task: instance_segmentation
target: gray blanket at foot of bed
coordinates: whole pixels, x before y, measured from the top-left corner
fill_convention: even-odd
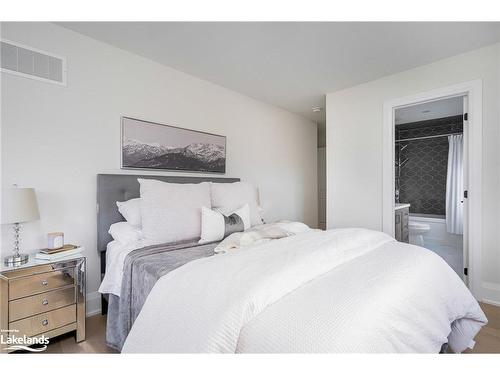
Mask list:
[[[124,270],[121,289],[121,296],[109,295],[109,301],[106,334],[106,341],[109,346],[120,351],[131,328],[142,308],[149,293],[159,278],[177,268],[193,260],[213,255],[217,243],[198,245],[197,241],[190,240],[176,243],[151,246],[135,250],[128,254],[124,263]]]

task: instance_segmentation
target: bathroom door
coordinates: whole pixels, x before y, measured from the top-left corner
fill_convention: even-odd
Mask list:
[[[463,189],[464,189],[462,202],[463,204],[463,262],[464,272],[462,276],[464,283],[469,287],[467,272],[469,264],[468,251],[468,242],[469,238],[468,233],[468,198],[467,200],[468,192],[469,165],[468,152],[469,133],[468,110],[468,96],[463,96]]]

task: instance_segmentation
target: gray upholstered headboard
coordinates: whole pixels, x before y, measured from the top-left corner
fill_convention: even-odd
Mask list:
[[[146,175],[105,174],[97,174],[97,248],[99,252],[105,252],[107,244],[113,239],[108,232],[110,225],[117,222],[124,220],[117,208],[116,201],[123,201],[138,197],[140,196],[140,188],[137,178],[152,179],[173,183],[198,183],[207,181],[209,182],[228,183],[241,181],[239,178],[198,177],[170,176]]]

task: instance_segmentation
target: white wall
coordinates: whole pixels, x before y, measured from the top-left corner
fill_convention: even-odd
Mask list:
[[[2,186],[13,184],[37,188],[41,217],[40,222],[25,224],[23,249],[27,251],[44,246],[46,233],[52,231],[64,231],[67,242],[85,245],[89,271],[90,310],[96,310],[97,290],[100,281],[98,256],[96,250],[96,173],[142,173],[120,170],[120,116],[124,115],[227,136],[227,177],[238,177],[259,186],[266,220],[285,219],[301,220],[313,226],[317,226],[317,176],[316,172],[317,144],[317,129],[314,123],[294,114],[247,97],[49,23],[3,23],[1,29],[3,38],[67,57],[68,68],[67,88],[2,73],[1,93],[2,97]],[[10,227],[2,226],[2,254],[8,254],[11,245]]]
[[[382,229],[382,159],[383,105],[385,101],[480,78],[483,79],[483,136],[482,247],[482,296],[486,299],[500,303],[500,201],[499,197],[500,191],[500,154],[499,109],[500,65],[499,60],[500,44],[487,47],[450,58],[333,93],[327,94],[327,205],[327,219],[328,227],[360,226],[380,230]]]
[[[326,185],[326,147],[319,147],[318,150],[317,160],[318,186],[318,227],[323,230],[326,229],[326,192],[327,194]]]

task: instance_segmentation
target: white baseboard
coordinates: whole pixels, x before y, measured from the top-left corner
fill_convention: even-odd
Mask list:
[[[484,304],[489,304],[491,305],[500,307],[500,303],[496,301],[493,301],[486,299],[483,298],[481,302],[486,303]]]
[[[481,283],[482,289],[482,296],[481,301],[485,303],[491,304],[496,306],[500,306],[500,284],[496,283],[486,282]]]
[[[101,313],[101,295],[99,292],[95,291],[87,294],[86,307],[86,315],[87,317],[99,314]]]

